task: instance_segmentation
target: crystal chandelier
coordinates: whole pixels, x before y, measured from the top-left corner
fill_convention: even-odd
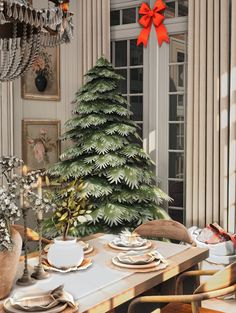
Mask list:
[[[0,82],[11,81],[21,76],[29,69],[38,53],[39,47],[52,47],[64,43],[68,43],[71,41],[73,33],[72,14],[69,10],[69,0],[49,0],[48,8],[37,9],[32,6],[32,1],[22,0],[0,0]]]

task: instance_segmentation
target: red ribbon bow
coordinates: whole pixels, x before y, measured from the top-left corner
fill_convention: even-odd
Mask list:
[[[139,14],[143,15],[140,19],[139,21],[140,25],[144,27],[140,34],[138,38],[137,45],[140,45],[142,42],[145,47],[146,47],[148,42],[148,40],[153,22],[155,28],[158,41],[159,45],[161,46],[164,40],[165,41],[169,44],[169,39],[168,34],[166,28],[163,24],[163,22],[165,18],[163,14],[162,13],[166,8],[166,4],[161,0],[157,0],[154,6],[154,7],[152,11],[147,3],[142,3],[141,7],[139,11]]]

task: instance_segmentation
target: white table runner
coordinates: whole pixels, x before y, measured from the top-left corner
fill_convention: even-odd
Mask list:
[[[24,288],[25,293],[34,289],[40,289],[44,291],[50,290],[55,288],[62,284],[67,292],[71,293],[76,301],[85,296],[93,293],[116,282],[134,274],[130,271],[116,270],[112,267],[108,266],[111,262],[112,257],[116,255],[120,251],[117,251],[103,247],[114,238],[114,235],[103,235],[103,236],[90,240],[90,244],[95,247],[97,254],[91,257],[93,261],[92,266],[83,271],[74,272],[65,274],[52,272],[50,278],[38,282],[33,286]],[[183,245],[177,245],[173,244],[170,249],[169,244],[167,250],[165,246],[167,244],[157,242],[157,246],[158,250],[163,256],[167,258],[177,254],[189,248]],[[29,260],[29,264],[32,266],[37,265],[38,259],[34,258]],[[20,289],[23,290],[20,286],[16,286],[15,291]]]

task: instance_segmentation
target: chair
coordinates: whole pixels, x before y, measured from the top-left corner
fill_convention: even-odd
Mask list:
[[[220,271],[211,271],[207,270],[193,271],[189,271],[182,274],[178,277],[176,285],[176,295],[160,296],[147,296],[139,297],[133,300],[129,306],[128,313],[135,313],[138,305],[139,309],[141,304],[155,303],[158,308],[153,312],[158,313],[171,313],[175,312],[182,313],[221,313],[223,312],[201,308],[199,306],[199,302],[205,300],[218,297],[227,295],[236,292],[236,261]],[[201,275],[212,275],[209,279],[198,286],[192,295],[177,295],[182,289],[183,281],[186,277],[195,276],[199,276]],[[160,308],[162,303],[169,303],[164,308]],[[147,313],[151,311],[144,309],[143,312]]]
[[[30,241],[38,241],[39,239],[39,234],[33,230],[29,228],[27,228],[27,233],[26,231],[27,239]],[[16,224],[12,226],[14,227],[14,229],[18,231],[23,238],[24,236],[24,227],[22,225]],[[50,242],[52,241],[45,238],[42,238],[42,242],[46,244],[52,243]]]
[[[158,238],[165,238],[175,240],[193,245],[195,245],[195,244],[190,235],[186,227],[180,223],[176,221],[172,220],[151,220],[139,226],[135,229],[135,232],[139,234],[140,236]]]

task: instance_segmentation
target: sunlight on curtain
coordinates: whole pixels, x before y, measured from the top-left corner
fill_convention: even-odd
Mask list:
[[[236,9],[236,1],[228,0],[189,0],[189,52],[187,130],[187,157],[186,202],[187,224],[203,226],[210,222],[217,222],[230,231],[236,232],[235,225],[235,198],[236,191],[235,187],[236,177],[236,114],[235,110],[236,96],[236,17],[233,13]]]

